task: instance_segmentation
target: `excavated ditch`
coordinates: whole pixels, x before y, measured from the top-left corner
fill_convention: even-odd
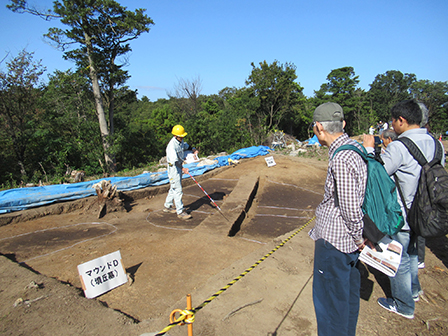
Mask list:
[[[186,221],[179,220],[176,215],[161,212],[167,189],[166,185],[149,191],[140,191],[140,197],[130,197],[129,212],[112,212],[100,219],[80,207],[75,209],[68,204],[50,206],[60,214],[54,216],[48,209],[34,209],[27,212],[32,214],[15,214],[9,217],[9,224],[0,226],[0,253],[42,274],[72,285],[82,294],[80,281],[76,270],[77,265],[117,250],[121,251],[124,265],[129,275],[130,282],[100,296],[96,300],[139,321],[162,317],[183,296],[238,260],[256,251],[277,237],[297,228],[307,222],[313,215],[312,211],[321,199],[319,187],[312,190],[290,183],[289,173],[279,175],[277,170],[267,170],[263,158],[248,160],[253,167],[248,169],[241,166],[231,169],[224,169],[196,179],[222,211],[220,212],[198,186],[189,179],[184,185],[184,206],[193,214],[193,219]],[[292,169],[284,164],[277,169]],[[20,217],[33,220],[20,221]]]

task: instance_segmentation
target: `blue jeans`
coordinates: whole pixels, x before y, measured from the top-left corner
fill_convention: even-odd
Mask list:
[[[333,245],[322,239],[318,239],[315,243],[314,268],[313,291],[313,300],[314,304],[319,336],[346,336],[355,335],[360,303],[360,274],[356,266],[359,254],[358,252],[348,253],[344,253],[336,249]]]
[[[414,314],[415,304],[413,297],[417,297],[421,288],[418,277],[418,252],[415,239],[410,247],[410,232],[400,232],[392,236],[393,239],[399,242],[403,245],[403,249],[401,262],[396,274],[395,277],[390,277],[390,280],[392,296],[399,312],[410,315]]]
[[[181,214],[184,209],[182,199],[183,194],[181,181],[182,177],[182,167],[175,166],[168,166],[167,170],[168,178],[169,176],[170,188],[164,204],[166,208],[173,206],[173,200],[175,204],[177,214]]]

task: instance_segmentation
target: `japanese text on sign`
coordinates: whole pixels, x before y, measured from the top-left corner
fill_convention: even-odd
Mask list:
[[[102,294],[127,282],[127,277],[121,262],[121,257],[120,250],[107,255],[82,264],[78,266],[78,270],[86,298],[93,298]]]
[[[268,167],[275,166],[276,164],[274,159],[273,156],[269,156],[271,157],[266,157],[265,160],[266,162]]]

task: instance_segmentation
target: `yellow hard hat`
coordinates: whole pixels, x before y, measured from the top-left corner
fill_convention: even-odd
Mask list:
[[[172,132],[173,135],[181,137],[185,137],[187,134],[187,132],[185,132],[184,127],[180,125],[177,125],[173,127]]]

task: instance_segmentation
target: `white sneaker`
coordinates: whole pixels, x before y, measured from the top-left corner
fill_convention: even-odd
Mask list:
[[[185,212],[181,212],[183,213],[177,215],[178,218],[181,219],[185,220],[193,218],[192,217],[192,216],[184,211]]]
[[[172,207],[167,208],[165,207],[164,206],[163,212],[168,213],[176,213],[176,209]]]
[[[395,303],[393,299],[389,298],[379,298],[377,301],[379,305],[383,308],[387,310],[395,313],[408,319],[412,319],[414,318],[414,314],[405,314],[398,311]]]
[[[418,269],[422,269],[425,268],[425,263],[423,262],[418,262]]]
[[[417,293],[417,296],[413,296],[413,298],[414,302],[418,302],[420,297],[420,296],[424,294],[424,292],[425,291],[421,290]]]

